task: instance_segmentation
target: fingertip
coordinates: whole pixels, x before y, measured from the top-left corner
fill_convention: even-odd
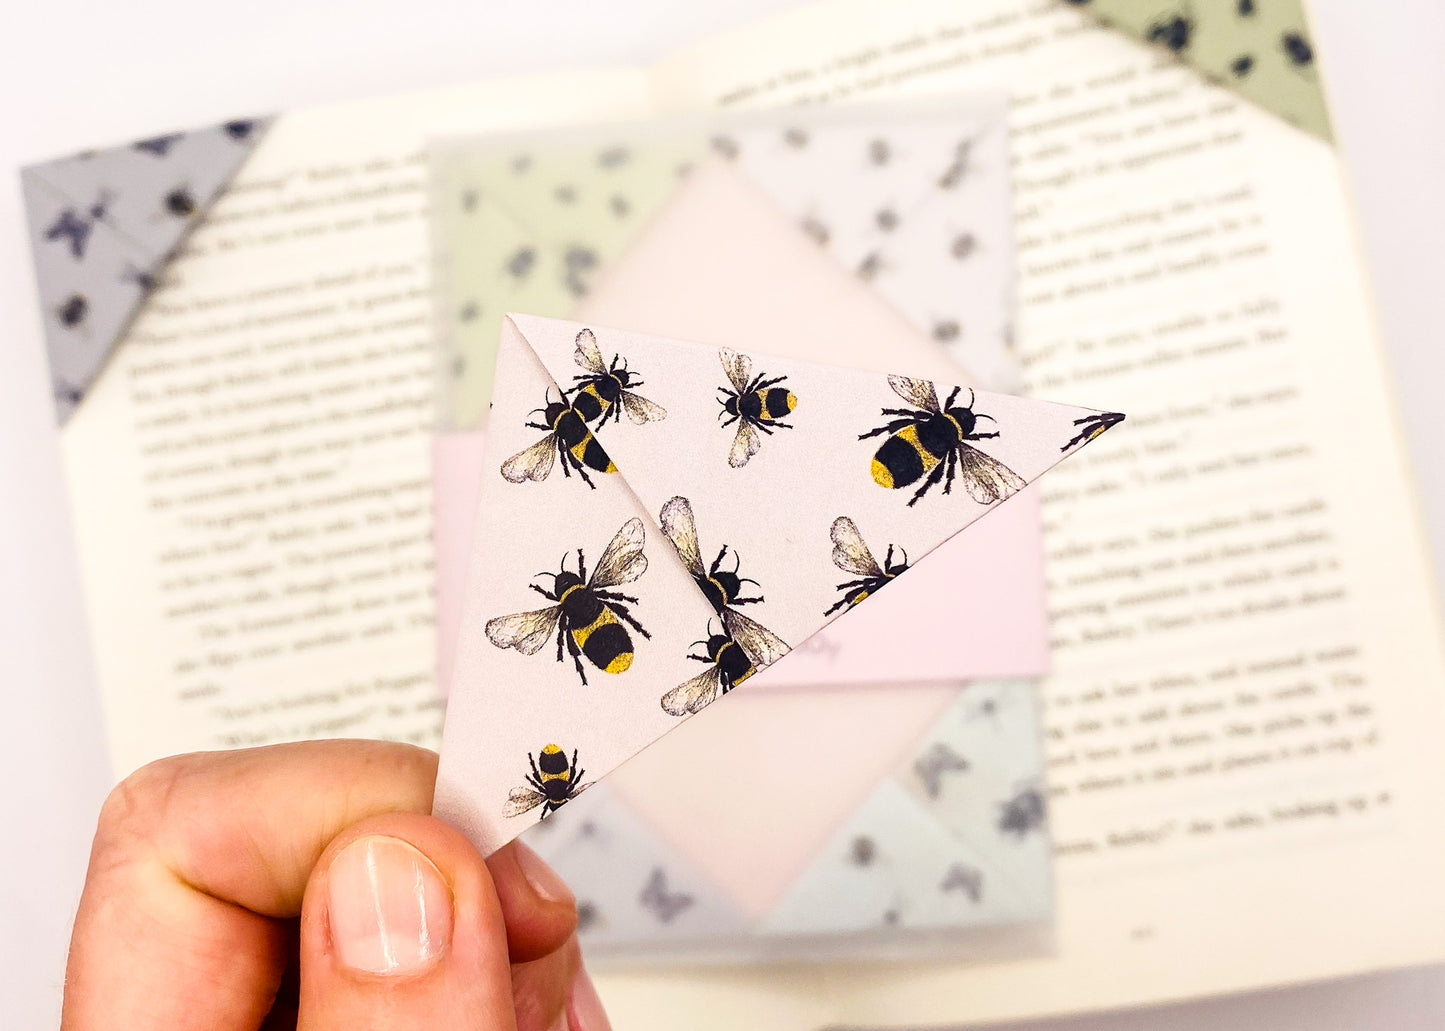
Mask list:
[[[497,851],[487,861],[507,929],[508,943],[513,962],[524,963],[542,958],[560,949],[571,939],[577,928],[576,898],[560,876],[529,846],[517,839]]]
[[[511,987],[507,936],[501,908],[485,861],[458,832],[430,816],[396,813],[367,819],[345,830],[326,848],[307,887],[302,913],[300,1010],[307,1028],[353,1027],[372,1023],[383,1013],[388,1015],[387,1027],[493,1026],[488,1022],[511,1014]]]

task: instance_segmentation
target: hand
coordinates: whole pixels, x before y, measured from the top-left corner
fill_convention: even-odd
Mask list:
[[[330,741],[181,756],[150,764],[119,785],[103,807],[71,942],[62,1019],[62,1031],[253,1031],[272,1028],[502,1031],[608,1031],[609,1024],[579,958],[574,898],[559,879],[527,846],[515,842],[485,861],[459,833],[430,816],[437,757],[419,748],[374,742]]]

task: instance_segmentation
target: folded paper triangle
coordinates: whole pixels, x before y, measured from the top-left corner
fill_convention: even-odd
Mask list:
[[[268,119],[247,118],[188,132],[177,132],[25,167],[19,173],[27,212],[58,425],[63,425],[80,403],[136,315],[164,276],[166,266],[252,153],[270,124]]]
[[[1302,0],[1166,0],[1067,0],[1074,5],[1093,14],[1101,23],[1169,52],[1208,77],[1298,127],[1330,142],[1333,136]]]
[[[762,671],[1123,416],[908,378],[836,368],[535,317],[512,314],[503,324],[481,499],[436,796],[436,809],[490,853],[689,716]],[[958,591],[988,591],[1000,585],[960,582]]]

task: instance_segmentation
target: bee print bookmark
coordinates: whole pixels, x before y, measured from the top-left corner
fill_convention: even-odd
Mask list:
[[[1123,415],[980,391],[965,385],[804,363],[741,346],[709,346],[598,326],[512,314],[503,323],[478,520],[437,791],[437,809],[488,852],[563,805],[587,804],[583,789],[687,718],[758,682],[821,629],[881,594],[906,602],[910,572],[938,546],[1014,496],[1055,463],[1075,457],[1123,422]],[[969,757],[941,750],[919,758],[918,775],[932,797],[969,774]],[[1023,789],[997,817],[1008,835],[1027,834],[1040,817]],[[657,882],[647,895],[662,913],[678,903],[668,885]],[[991,593],[1010,590],[1007,580],[989,583]]]

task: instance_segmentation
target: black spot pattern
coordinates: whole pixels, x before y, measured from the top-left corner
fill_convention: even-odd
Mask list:
[[[1289,61],[1294,65],[1301,68],[1309,66],[1313,63],[1314,57],[1311,45],[1302,35],[1296,32],[1285,32],[1281,38],[1281,46]]]
[[[1159,19],[1150,25],[1148,32],[1149,41],[1163,45],[1175,53],[1181,53],[1188,48],[1194,25],[1193,20],[1184,15],[1173,15]]]
[[[516,279],[521,279],[528,275],[535,264],[536,252],[534,248],[525,246],[516,250],[506,263],[506,271]]]
[[[820,220],[814,216],[808,216],[801,221],[800,226],[805,234],[816,243],[821,246],[826,246],[831,237],[828,227]]]
[[[738,143],[733,138],[723,135],[718,135],[711,139],[710,144],[713,150],[721,156],[729,160],[736,159],[740,149]]]
[[[164,208],[169,214],[179,218],[188,218],[196,212],[196,202],[188,188],[182,186],[174,189],[167,194],[164,199]]]
[[[77,293],[73,294],[64,301],[57,310],[57,315],[62,325],[68,328],[75,328],[85,321],[89,311],[89,304],[85,297]]]
[[[955,320],[942,320],[935,323],[932,330],[932,334],[935,340],[942,342],[951,342],[959,337],[961,330],[960,324]]]
[[[599,165],[604,168],[615,168],[625,163],[631,157],[630,152],[625,146],[614,146],[605,149],[599,153],[597,160]]]
[[[184,137],[183,133],[173,133],[137,141],[132,145],[134,149],[161,158],[165,157],[174,144]]]

